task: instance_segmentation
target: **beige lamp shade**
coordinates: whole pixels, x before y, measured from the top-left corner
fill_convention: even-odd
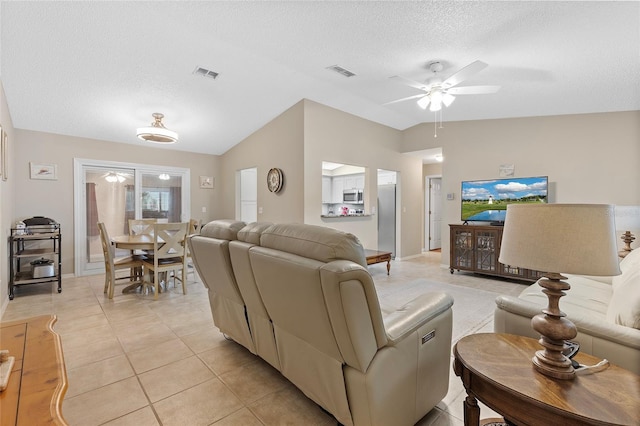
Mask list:
[[[614,206],[599,204],[548,204],[524,205],[512,204],[507,206],[507,210],[500,250],[499,261],[503,264],[546,272],[604,276],[620,275],[615,229]]]

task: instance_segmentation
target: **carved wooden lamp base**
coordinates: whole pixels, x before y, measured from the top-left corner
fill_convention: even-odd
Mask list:
[[[567,278],[557,273],[546,273],[539,283],[548,298],[548,306],[538,315],[532,318],[532,326],[541,336],[539,343],[543,346],[543,350],[537,351],[532,360],[535,369],[541,373],[557,379],[572,379],[576,376],[571,361],[563,353],[565,346],[565,340],[571,340],[578,334],[575,326],[559,308],[559,299],[566,294],[563,290],[570,290],[570,285],[566,282],[561,280]]]

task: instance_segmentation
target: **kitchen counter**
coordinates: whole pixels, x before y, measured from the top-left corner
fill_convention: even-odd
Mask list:
[[[343,218],[362,217],[368,217],[373,216],[370,214],[349,214],[345,215],[321,215],[322,218]]]

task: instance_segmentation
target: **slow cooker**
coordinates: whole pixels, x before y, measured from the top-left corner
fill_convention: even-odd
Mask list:
[[[54,266],[53,264],[53,260],[49,259],[42,258],[29,262],[32,266],[32,272],[33,278],[42,278],[51,277],[55,276]]]

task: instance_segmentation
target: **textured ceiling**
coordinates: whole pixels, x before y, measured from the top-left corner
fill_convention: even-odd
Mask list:
[[[165,126],[180,133],[180,142],[170,148],[220,155],[304,97],[400,130],[434,119],[434,114],[419,108],[414,101],[383,105],[390,101],[419,93],[388,78],[397,74],[422,82],[429,76],[428,62],[439,59],[445,67],[441,74],[445,78],[476,59],[490,66],[460,85],[502,85],[497,94],[460,96],[442,115],[446,121],[634,110],[640,110],[640,2],[271,2],[27,2],[1,1],[0,75],[15,128],[138,144],[134,129],[151,123],[153,111],[165,113]],[[192,73],[199,66],[220,73],[216,80],[199,77]],[[348,79],[325,68],[337,64],[357,74]]]

